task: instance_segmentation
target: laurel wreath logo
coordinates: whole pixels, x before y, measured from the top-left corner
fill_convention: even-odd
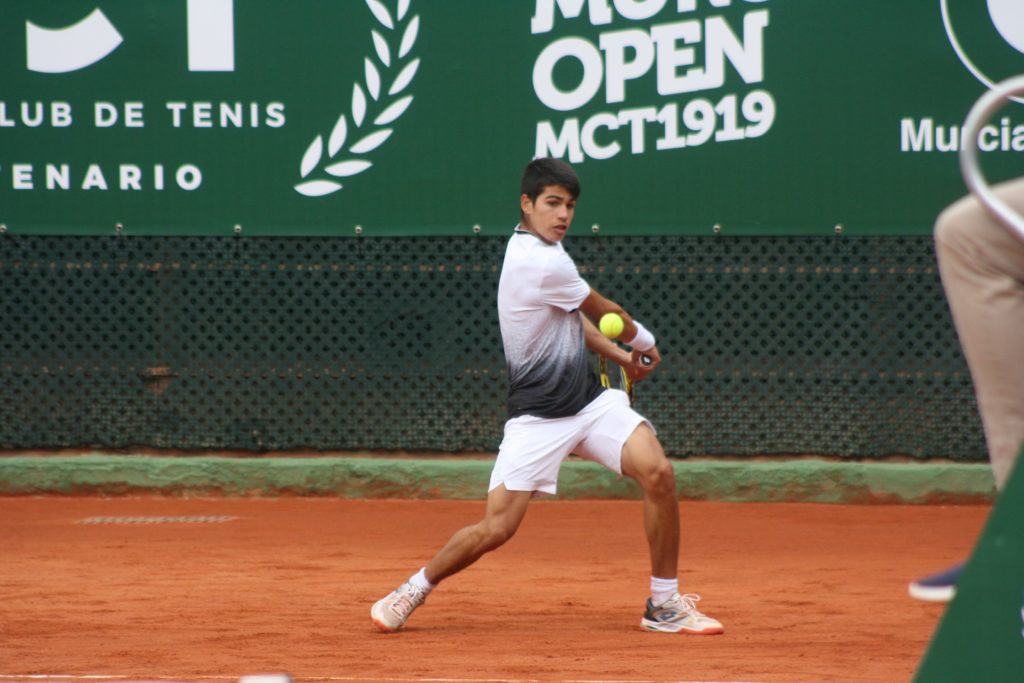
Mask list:
[[[405,113],[414,99],[412,95],[402,95],[413,80],[419,67],[420,58],[408,59],[418,37],[419,15],[407,18],[411,0],[398,0],[395,19],[380,0],[365,0],[372,14],[380,26],[395,35],[402,34],[395,56],[387,39],[378,30],[370,30],[375,54],[379,67],[371,57],[364,58],[364,83],[354,83],[351,105],[351,129],[347,113],[341,113],[328,138],[325,172],[334,178],[347,178],[366,171],[373,165],[369,159],[360,157],[378,149],[391,135],[394,129],[389,127]],[[300,174],[303,179],[309,177],[325,160],[323,135],[317,135],[307,149],[300,162]],[[295,190],[306,197],[320,197],[342,190],[342,182],[325,179],[311,179],[295,184]],[[397,74],[385,94],[383,88],[383,78],[396,70]],[[346,147],[350,132],[354,136],[363,133],[354,143]],[[364,129],[372,112],[380,111]]]

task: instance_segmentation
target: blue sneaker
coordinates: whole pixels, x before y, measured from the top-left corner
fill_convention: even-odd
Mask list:
[[[909,595],[915,599],[932,602],[948,602],[954,597],[957,583],[966,563],[960,563],[945,570],[922,579],[914,581],[909,584]]]

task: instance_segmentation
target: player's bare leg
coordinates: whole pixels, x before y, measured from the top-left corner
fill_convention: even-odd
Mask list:
[[[412,612],[425,601],[428,593],[437,583],[469,566],[485,554],[501,546],[514,535],[525,515],[532,493],[528,491],[508,491],[503,484],[489,492],[484,518],[479,522],[459,530],[423,569],[391,593],[375,603],[371,611],[371,618],[375,626],[383,632],[392,632],[400,630]]]
[[[645,424],[641,424],[624,444],[621,463],[623,474],[637,481],[643,490],[644,500],[644,526],[650,549],[652,576],[667,578],[677,577],[679,542],[679,512],[674,471],[653,431]]]
[[[514,535],[524,517],[532,495],[531,491],[508,491],[504,485],[499,485],[489,493],[484,518],[479,522],[459,530],[425,567],[425,575],[432,584],[436,584],[448,577],[468,567],[485,554],[501,546]]]
[[[623,474],[637,481],[643,490],[644,502],[644,526],[649,545],[652,575],[652,599],[648,600],[641,626],[652,631],[709,635],[722,633],[724,629],[719,622],[699,612],[695,605],[701,598],[694,594],[682,594],[678,593],[679,511],[674,470],[653,430],[645,424],[640,424],[623,446],[621,465]],[[655,585],[661,586],[665,593],[659,595]]]

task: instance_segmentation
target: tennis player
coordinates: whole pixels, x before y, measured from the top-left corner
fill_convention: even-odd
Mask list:
[[[371,621],[383,632],[397,632],[437,585],[511,539],[523,519],[532,496],[555,493],[559,467],[572,452],[638,482],[643,491],[645,528],[651,560],[651,594],[639,625],[646,630],[671,633],[722,634],[722,624],[697,610],[698,594],[680,594],[677,575],[679,547],[679,513],[674,472],[649,422],[631,408],[624,391],[604,389],[591,368],[588,349],[624,367],[634,380],[642,379],[657,367],[660,357],[654,336],[616,303],[602,296],[581,278],[574,263],[561,244],[573,220],[580,184],[574,169],[562,161],[543,157],[528,164],[522,178],[520,202],[521,220],[508,242],[498,289],[498,311],[510,383],[508,420],[493,470],[483,520],[457,531],[433,558],[401,586],[371,606]],[[629,353],[601,334],[594,323],[610,311],[621,315],[625,324],[621,337],[633,349]],[[642,354],[654,360],[649,366],[641,362]]]

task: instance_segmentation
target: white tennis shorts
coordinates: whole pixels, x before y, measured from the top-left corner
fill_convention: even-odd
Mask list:
[[[603,392],[576,415],[562,418],[543,418],[531,416],[521,416],[508,420],[505,425],[503,438],[491,476],[489,491],[504,483],[506,490],[556,494],[558,473],[562,463],[572,453],[601,465],[621,475],[621,457],[624,443],[642,422],[654,429],[649,421],[631,408],[626,393],[612,388]]]

